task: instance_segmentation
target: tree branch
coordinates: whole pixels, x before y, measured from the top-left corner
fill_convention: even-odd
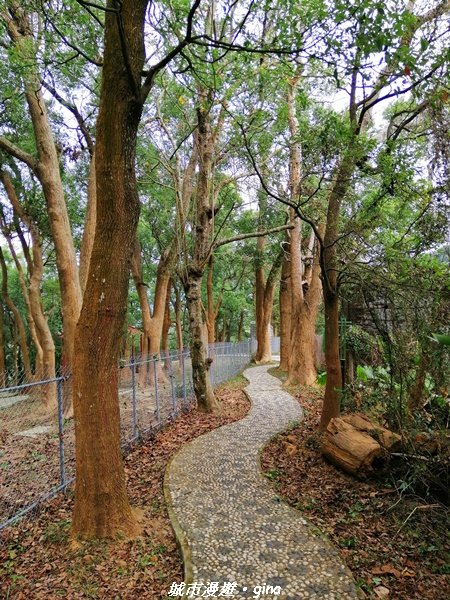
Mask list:
[[[38,165],[38,160],[34,157],[21,149],[13,143],[9,141],[6,137],[0,135],[0,148],[10,155],[29,166],[31,170],[35,171]]]
[[[60,95],[54,87],[49,84],[44,80],[41,80],[41,85],[63,106],[72,113],[76,120],[85,139],[90,154],[92,157],[94,150],[94,142],[84,119],[75,104],[71,103]]]
[[[289,224],[262,231],[252,232],[235,236],[234,237],[219,241],[214,243],[213,248],[215,249],[219,247],[233,242],[251,238],[265,236],[270,234],[292,229],[293,229],[295,225]]]
[[[141,89],[141,102],[144,103],[152,87],[155,76],[177,56],[193,39],[192,32],[194,15],[202,0],[195,0],[188,14],[185,37],[162,59],[148,70],[146,78]]]

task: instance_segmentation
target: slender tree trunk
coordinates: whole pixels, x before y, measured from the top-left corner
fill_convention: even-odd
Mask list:
[[[170,281],[167,290],[167,294],[162,330],[162,348],[163,354],[165,358],[165,368],[170,370],[170,361],[168,357],[170,353],[169,344],[169,332],[171,324],[170,305],[170,297],[171,285]]]
[[[259,316],[259,335],[258,346],[255,358],[256,364],[265,364],[271,362],[272,358],[271,349],[270,325],[272,317],[273,305],[276,285],[280,272],[284,253],[282,249],[275,259],[266,281],[263,291],[263,295],[261,313]]]
[[[264,236],[259,236],[256,241],[256,256],[255,279],[255,328],[257,347],[255,357],[255,361],[260,362],[262,357],[267,353],[267,345],[269,333],[266,327],[264,329],[264,308],[265,286],[265,278],[263,262],[263,254],[265,246],[265,240]],[[260,212],[263,210],[260,201]]]
[[[140,79],[145,60],[144,43],[144,25],[147,0],[123,1],[120,8],[121,28],[118,27],[115,2],[108,1],[107,5],[111,9],[105,15],[105,48],[99,114],[97,123],[96,165],[97,201],[97,220],[88,276],[80,318],[77,326],[76,349],[73,378],[76,444],[76,478],[75,501],[72,525],[72,534],[85,538],[101,538],[137,535],[139,528],[136,517],[129,504],[126,491],[120,439],[120,419],[118,389],[118,363],[120,344],[127,311],[127,297],[130,266],[140,209],[135,176],[135,156],[137,131],[141,116]],[[122,49],[123,39],[127,45],[126,61]]]
[[[95,232],[96,220],[96,187],[95,164],[95,150],[91,158],[88,181],[86,214],[80,252],[80,264],[79,273],[81,293],[84,295],[88,273],[90,260]]]
[[[334,184],[329,196],[323,255],[323,286],[325,321],[325,354],[327,377],[323,407],[320,424],[320,429],[325,429],[331,419],[340,415],[340,395],[342,388],[342,378],[340,362],[339,345],[339,291],[337,271],[337,248],[336,243],[339,233],[339,215],[341,203],[350,185],[351,178],[354,168],[354,161],[350,148],[343,158],[336,171]]]
[[[175,322],[176,328],[177,346],[180,356],[180,365],[181,363],[181,354],[184,350],[183,335],[183,328],[181,316],[181,307],[180,292],[177,284],[175,287]]]
[[[207,286],[207,309],[205,314],[205,318],[208,332],[208,344],[214,344],[215,340],[216,321],[222,301],[222,294],[219,294],[216,304],[214,304],[213,291],[213,282],[214,260],[214,256],[212,253],[208,263]]]
[[[41,184],[46,203],[52,237],[55,247],[56,262],[60,287],[64,335],[63,340],[63,364],[72,366],[73,360],[75,329],[81,305],[81,292],[71,229],[66,206],[60,172],[59,158],[49,120],[45,101],[42,90],[35,52],[35,43],[29,18],[18,3],[13,18],[8,18],[7,23],[9,35],[27,65],[24,76],[25,97],[31,117],[37,152],[37,159],[28,156],[28,162]]]
[[[2,275],[2,294],[5,304],[14,316],[18,337],[18,342],[21,352],[24,370],[24,377],[26,382],[32,381],[32,374],[28,348],[26,331],[21,314],[20,313],[10,296],[8,290],[8,275],[6,262],[2,251],[0,247],[0,260]]]
[[[26,318],[31,339],[35,349],[34,379],[38,381],[43,379],[43,351],[37,333],[31,307],[30,298],[23,269],[9,235],[3,227],[3,234],[8,243],[10,253],[13,258],[17,272],[26,312]]]
[[[17,224],[16,229],[26,261],[29,276],[28,297],[28,305],[37,340],[39,356],[39,369],[35,376],[46,380],[55,378],[56,374],[55,347],[54,340],[43,309],[41,294],[41,287],[44,271],[44,266],[42,254],[42,245],[40,235],[35,222],[24,208],[20,201],[13,184],[8,174],[0,171],[0,177],[17,218],[21,220],[27,227],[31,238],[32,246],[31,253],[21,227]],[[56,385],[49,385],[46,390],[45,403],[49,408],[55,407],[57,402]]]
[[[192,273],[189,275],[188,284],[186,290],[186,295],[190,326],[191,350],[191,359],[193,367],[193,385],[198,405],[198,409],[203,412],[217,412],[219,407],[211,384],[209,374],[210,362],[207,356],[206,348],[203,339],[203,330],[201,300],[201,278]]]
[[[4,316],[3,305],[0,301],[0,388],[6,387],[6,357],[5,350],[4,327]]]
[[[204,90],[200,88],[198,95],[197,119],[198,123],[197,136],[199,169],[197,185],[195,219],[195,238],[193,255],[187,267],[187,276],[184,284],[190,325],[191,355],[193,374],[193,385],[197,400],[199,410],[206,412],[219,412],[219,406],[213,391],[209,376],[210,363],[203,340],[202,329],[201,282],[206,263],[209,258],[210,248],[210,239],[212,231],[212,219],[214,210],[211,206],[211,192],[210,185],[213,168],[212,160],[215,138],[211,126],[209,113],[206,107],[208,102],[207,96]]]
[[[284,244],[284,253],[281,274],[279,297],[280,315],[280,362],[279,369],[285,372],[289,371],[288,370],[290,352],[291,328],[291,316],[292,304],[291,300],[290,267],[290,257],[289,244]]]
[[[70,366],[73,364],[75,329],[81,305],[81,292],[71,229],[66,206],[63,188],[61,180],[59,160],[45,106],[45,101],[41,93],[40,83],[28,86],[26,96],[33,123],[39,157],[36,172],[42,187],[46,202],[52,236],[55,246],[55,252],[61,296],[61,302],[64,338],[63,336],[62,364]]]
[[[240,342],[241,342],[243,337],[244,317],[245,315],[244,310],[241,310],[240,315],[238,328],[237,335],[237,341]]]

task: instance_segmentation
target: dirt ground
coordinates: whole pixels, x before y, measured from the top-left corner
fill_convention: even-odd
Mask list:
[[[359,481],[341,472],[325,461],[320,453],[317,432],[323,392],[309,388],[290,389],[304,409],[305,418],[299,426],[273,439],[263,453],[262,464],[265,475],[277,489],[278,494],[295,507],[335,544],[344,560],[351,570],[359,587],[363,590],[368,598],[385,598],[399,600],[448,600],[450,596],[450,561],[449,510],[437,501],[400,493],[388,472],[377,480]]]
[[[128,454],[125,460],[129,494],[132,505],[143,509],[145,513],[144,535],[134,541],[81,543],[73,544],[69,536],[70,522],[73,500],[71,491],[66,497],[60,496],[44,505],[38,514],[0,533],[0,598],[13,600],[98,598],[112,600],[158,599],[165,598],[172,582],[183,581],[182,562],[165,508],[162,485],[165,468],[170,458],[184,443],[214,428],[241,418],[248,412],[250,404],[242,390],[247,382],[241,377],[216,391],[222,407],[221,416],[208,416],[192,411],[179,417],[147,443],[136,448]]]

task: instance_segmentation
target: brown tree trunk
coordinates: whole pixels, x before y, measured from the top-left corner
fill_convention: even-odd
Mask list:
[[[6,21],[9,35],[27,67],[23,76],[26,100],[32,121],[37,153],[37,159],[4,142],[2,147],[29,165],[39,180],[44,194],[55,251],[60,288],[64,335],[63,340],[63,365],[72,365],[73,359],[75,329],[81,305],[81,292],[71,229],[66,206],[60,172],[59,158],[49,120],[45,101],[42,90],[35,52],[35,40],[33,36],[31,21],[18,2],[13,13],[14,17],[7,16]]]
[[[291,313],[292,305],[291,301],[290,268],[290,259],[289,244],[284,243],[284,253],[281,273],[279,297],[280,315],[280,362],[279,369],[287,373],[290,353],[290,347]]]
[[[341,203],[350,185],[351,178],[354,168],[354,161],[350,148],[347,154],[343,157],[335,173],[335,181],[329,195],[323,254],[323,285],[325,324],[325,354],[327,377],[323,407],[320,423],[320,429],[325,430],[331,418],[339,416],[340,412],[340,395],[342,388],[342,378],[340,362],[339,341],[339,293],[337,263],[337,248],[336,243],[339,233],[339,215]]]
[[[267,354],[267,347],[268,341],[270,349],[270,336],[267,327],[265,329],[263,324],[264,318],[265,277],[263,262],[263,254],[265,246],[265,240],[264,236],[257,237],[256,246],[255,288],[255,331],[257,344],[257,348],[255,356],[255,361],[260,362],[262,357]],[[260,202],[260,213],[263,209],[262,202]],[[269,362],[272,357],[270,354]]]
[[[5,350],[4,327],[4,318],[3,305],[4,304],[0,303],[0,388],[6,387],[6,357]]]
[[[193,369],[193,386],[197,401],[199,410],[203,412],[217,412],[219,408],[210,380],[209,373],[210,364],[203,339],[203,330],[201,300],[201,277],[191,272],[188,277],[186,289],[186,295],[190,326],[190,338],[191,358]]]
[[[118,362],[121,338],[126,317],[128,285],[131,259],[140,209],[135,176],[135,156],[137,131],[142,111],[140,78],[145,63],[144,32],[146,0],[125,0],[120,7],[120,28],[118,23],[116,3],[109,0],[106,6],[110,9],[105,16],[105,48],[99,114],[97,122],[96,167],[97,199],[97,221],[86,288],[76,335],[76,349],[73,378],[76,444],[76,477],[75,502],[72,525],[72,534],[85,538],[129,537],[138,534],[139,526],[127,498],[120,440],[120,419],[118,389]],[[124,42],[127,48],[126,59],[122,50]]]
[[[319,259],[316,252],[309,279],[302,279],[302,299],[296,309],[296,318],[291,320],[291,338],[288,383],[315,386],[317,378],[316,361],[316,324],[321,298],[321,288]]]
[[[40,235],[36,224],[21,203],[9,175],[4,172],[0,172],[0,179],[4,185],[15,214],[26,226],[29,232],[32,243],[31,253],[20,225],[15,226],[19,237],[26,260],[29,277],[28,296],[28,302],[31,319],[35,330],[40,353],[40,368],[36,376],[46,380],[55,378],[56,374],[55,347],[54,340],[43,309],[41,294],[41,287],[44,271],[44,265],[42,255],[42,245]],[[56,386],[48,385],[44,402],[50,408],[54,407],[57,401],[56,394]]]
[[[7,240],[10,253],[13,258],[16,268],[26,312],[26,318],[31,339],[35,349],[34,379],[38,381],[43,379],[43,352],[36,330],[31,308],[30,298],[25,277],[22,266],[12,243],[10,235],[3,226],[3,235]]]
[[[86,215],[80,251],[80,264],[79,273],[81,293],[84,295],[86,285],[93,242],[95,233],[96,217],[96,187],[95,164],[95,150],[92,155],[90,164],[88,182]]]
[[[206,92],[199,87],[198,96],[197,119],[198,125],[197,132],[198,158],[199,168],[196,195],[195,224],[195,237],[193,255],[187,266],[187,275],[184,282],[190,327],[191,349],[191,357],[193,373],[193,385],[199,410],[206,412],[218,412],[219,406],[214,394],[209,375],[210,362],[207,357],[206,349],[202,336],[202,318],[201,285],[205,264],[209,260],[212,229],[212,221],[214,210],[211,206],[211,183],[213,168],[213,154],[216,133],[212,131],[209,112],[207,108],[208,100]]]
[[[183,337],[183,329],[181,315],[181,307],[180,292],[177,285],[175,288],[175,323],[176,327],[177,347],[181,355],[184,348]]]
[[[282,249],[276,257],[263,289],[263,297],[261,313],[257,322],[259,322],[259,333],[257,330],[257,335],[259,335],[258,344],[255,360],[256,364],[266,364],[272,361],[271,346],[270,325],[272,317],[273,303],[277,281],[280,272],[284,253]]]
[[[170,362],[168,358],[170,353],[169,344],[169,332],[171,324],[170,303],[170,298],[171,284],[170,281],[167,290],[167,294],[164,315],[162,330],[162,351],[165,358],[165,368],[168,369],[170,368]]]
[[[241,310],[240,315],[238,328],[237,335],[237,342],[241,342],[243,337],[244,317],[245,315],[244,310]]]
[[[219,294],[216,304],[214,304],[213,291],[214,256],[211,254],[208,264],[207,286],[207,308],[205,312],[205,317],[208,333],[208,343],[212,345],[215,341],[216,321],[222,301],[222,294]]]
[[[26,330],[20,313],[9,295],[8,288],[8,275],[6,263],[3,252],[0,247],[0,262],[2,274],[2,294],[5,304],[13,315],[18,335],[18,341],[21,352],[24,370],[25,383],[32,381],[32,375],[27,340]]]

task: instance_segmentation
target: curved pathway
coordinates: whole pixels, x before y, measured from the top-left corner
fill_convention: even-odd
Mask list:
[[[280,381],[267,373],[267,365],[246,369],[244,375],[250,382],[246,390],[252,402],[252,407],[248,415],[242,420],[212,431],[196,439],[184,447],[171,461],[166,472],[165,491],[171,519],[183,553],[186,583],[220,583],[219,591],[212,594],[218,585],[210,587],[211,596],[205,586],[192,593],[192,597],[202,597],[261,598],[344,600],[358,597],[351,576],[330,543],[320,538],[305,519],[294,509],[281,502],[260,472],[259,453],[267,441],[276,434],[302,418],[301,407],[292,396],[282,390]],[[229,596],[220,596],[227,588],[231,591]]]

